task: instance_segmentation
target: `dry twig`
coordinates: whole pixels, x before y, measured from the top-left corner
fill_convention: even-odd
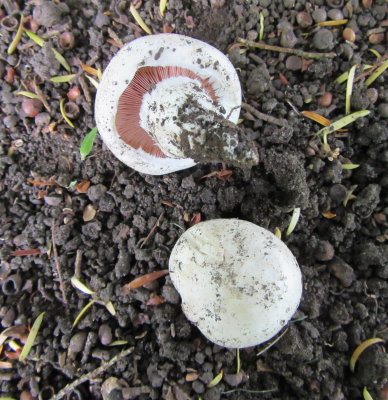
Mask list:
[[[164,211],[163,211],[158,218],[154,225],[151,229],[149,233],[145,238],[142,238],[138,241],[137,246],[138,244],[141,249],[145,245],[153,234],[155,232],[156,228],[160,226],[160,223],[165,213]]]
[[[242,103],[242,108],[249,112],[250,113],[257,118],[265,121],[282,127],[286,125],[286,121],[284,120],[273,117],[267,114],[265,114],[257,110],[253,107],[250,105],[246,103]]]
[[[54,224],[53,222],[51,231],[52,235],[52,243],[54,259],[57,274],[60,286],[60,291],[61,289],[63,303],[66,305],[68,304],[66,295],[66,291],[65,284],[63,278],[61,267],[59,260],[58,253],[55,241],[55,227],[56,229],[55,222]]]
[[[308,52],[298,49],[288,48],[277,46],[269,45],[264,43],[260,43],[240,38],[237,38],[239,42],[249,47],[258,48],[262,50],[272,51],[284,53],[293,54],[303,58],[319,59],[326,58],[332,58],[336,57],[336,53],[333,52],[327,53]]]

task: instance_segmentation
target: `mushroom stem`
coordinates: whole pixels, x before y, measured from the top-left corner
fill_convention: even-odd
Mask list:
[[[221,114],[203,107],[198,102],[193,99],[188,98],[181,108],[180,112],[182,125],[181,139],[179,146],[184,156],[193,159],[197,162],[224,162],[240,168],[247,168],[258,164],[259,159],[257,150],[241,128],[225,118]]]

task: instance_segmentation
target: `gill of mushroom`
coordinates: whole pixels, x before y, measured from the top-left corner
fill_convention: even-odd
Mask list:
[[[241,99],[241,91],[238,75],[227,57],[215,48],[199,40],[176,34],[158,34],[143,37],[126,44],[112,59],[104,72],[97,91],[95,107],[95,116],[98,129],[104,142],[117,158],[135,170],[147,174],[160,175],[191,167],[200,162],[221,161],[238,167],[250,167],[259,163],[257,150],[241,128],[236,125],[240,111]]]
[[[271,232],[250,222],[236,219],[216,219],[197,224],[185,231],[174,246],[169,261],[170,277],[182,300],[182,310],[190,321],[194,323],[207,338],[218,345],[230,348],[241,348],[254,346],[269,340],[283,328],[294,314],[299,304],[302,292],[302,279],[298,263],[286,245]]]

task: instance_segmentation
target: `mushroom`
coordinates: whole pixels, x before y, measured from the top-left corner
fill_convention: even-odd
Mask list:
[[[213,47],[201,41],[180,35],[172,34],[158,34],[139,38],[125,45],[113,58],[105,70],[98,88],[95,106],[95,115],[98,129],[107,147],[123,162],[137,171],[149,174],[159,175],[176,171],[194,166],[197,162],[220,161],[242,167],[250,167],[258,163],[257,149],[252,145],[241,128],[236,125],[241,105],[241,90],[237,73],[225,55]]]
[[[221,346],[232,348],[241,348],[255,346],[268,340],[278,333],[287,323],[295,312],[299,304],[302,291],[301,272],[296,260],[286,245],[271,232],[250,222],[236,219],[217,219],[198,223],[183,233],[172,250],[169,262],[170,277],[182,300],[182,309],[189,320],[193,322],[208,339]]]

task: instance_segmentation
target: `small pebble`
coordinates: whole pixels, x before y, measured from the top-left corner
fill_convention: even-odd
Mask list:
[[[370,88],[366,90],[366,95],[370,103],[373,104],[377,101],[378,97],[378,90],[374,88]]]
[[[35,124],[38,126],[44,126],[49,124],[51,118],[49,113],[45,112],[42,112],[37,115],[36,114],[35,120]]]
[[[216,8],[220,8],[224,6],[225,4],[225,0],[210,0],[211,7]]]
[[[42,109],[43,105],[41,101],[38,99],[32,99],[28,98],[22,101],[22,109],[26,116],[31,117],[35,117],[39,114]]]
[[[78,353],[82,351],[84,347],[87,336],[87,333],[85,332],[79,332],[77,333],[71,337],[69,345],[69,350],[74,353]]]
[[[343,201],[346,197],[348,192],[346,187],[344,185],[340,184],[336,184],[332,186],[329,191],[329,196],[335,201],[339,202]]]
[[[299,12],[297,15],[296,20],[299,26],[303,28],[305,28],[311,26],[313,22],[312,17],[306,12]]]
[[[343,38],[351,42],[355,42],[356,40],[356,35],[352,28],[345,28],[343,32]]]
[[[74,34],[71,32],[64,32],[60,35],[59,40],[59,42],[61,47],[66,50],[74,48],[75,42]]]
[[[99,329],[98,333],[100,340],[101,344],[105,345],[109,345],[112,341],[112,331],[108,324],[104,324],[99,327]]]
[[[45,27],[50,27],[61,22],[62,18],[62,14],[68,12],[68,6],[64,4],[56,4],[50,1],[43,1],[33,9],[33,18],[41,25]]]
[[[368,38],[369,42],[373,44],[379,44],[383,42],[384,38],[384,34],[382,33],[373,33],[375,34],[371,34]]]
[[[327,107],[331,105],[332,101],[332,93],[328,92],[326,92],[321,96],[319,97],[318,102],[317,100],[319,106],[323,107]]]
[[[329,19],[336,21],[344,19],[344,16],[341,10],[339,9],[330,9],[327,15]]]
[[[334,256],[334,247],[327,241],[320,241],[315,249],[314,256],[318,261],[330,261]]]
[[[297,71],[301,69],[302,65],[302,60],[300,57],[293,55],[291,56],[289,56],[286,61],[286,68],[289,70],[293,71]]]
[[[281,35],[281,39],[280,40],[281,46],[289,48],[293,48],[296,44],[298,39],[296,37],[293,31],[294,30],[284,30]]]
[[[372,6],[373,0],[362,0],[362,4],[364,8],[370,8]]]
[[[326,10],[322,8],[317,8],[319,9],[314,10],[312,14],[312,17],[316,24],[317,23],[318,23],[326,21],[327,17],[327,15]]]
[[[378,107],[378,111],[381,117],[384,118],[388,118],[388,103],[380,103]]]
[[[313,44],[316,49],[321,50],[331,50],[334,46],[334,39],[333,34],[330,30],[326,29],[322,29],[315,33],[315,34],[313,38]]]
[[[340,258],[336,256],[329,264],[328,267],[330,272],[338,279],[339,279],[343,286],[348,287],[350,286],[355,279],[355,274],[353,268]]]

